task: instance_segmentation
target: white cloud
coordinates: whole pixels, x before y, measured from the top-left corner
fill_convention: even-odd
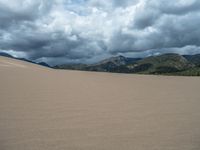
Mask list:
[[[135,51],[145,55],[149,50],[162,53],[174,51],[181,53],[184,52],[199,53],[200,40],[199,36],[200,32],[199,25],[200,21],[200,2],[197,0],[186,1],[188,0],[179,0],[175,2],[162,0],[126,0],[122,1],[118,0],[67,0],[12,0],[8,1],[0,0],[0,32],[0,49],[5,50],[11,50],[24,53],[31,59],[38,59],[51,60],[50,63],[54,60],[58,63],[58,58],[62,58],[62,62],[77,61],[83,61],[87,62],[94,61],[107,56],[118,54],[136,54]],[[177,47],[181,50],[176,51]]]

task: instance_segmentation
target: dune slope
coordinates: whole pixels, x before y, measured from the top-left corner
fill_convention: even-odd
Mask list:
[[[72,71],[55,70],[16,60],[0,57],[0,149],[3,150],[200,150],[200,77],[180,77],[158,76],[148,76],[119,74],[99,73]]]

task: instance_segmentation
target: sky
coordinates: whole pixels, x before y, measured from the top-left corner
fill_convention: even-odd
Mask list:
[[[24,57],[34,61],[43,61],[53,65],[68,63],[92,63],[112,56],[123,55],[129,57],[143,57],[166,53],[193,54],[200,53],[200,0],[109,0],[0,0],[0,51],[8,53],[18,57]]]

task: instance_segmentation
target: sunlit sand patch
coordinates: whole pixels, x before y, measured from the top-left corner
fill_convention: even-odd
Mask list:
[[[10,67],[10,65],[4,64],[0,64],[1,67]]]
[[[26,66],[21,64],[18,64],[6,61],[0,61],[0,66],[5,67],[15,67],[26,68]]]

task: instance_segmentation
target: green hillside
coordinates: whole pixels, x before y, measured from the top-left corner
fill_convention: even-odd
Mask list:
[[[92,71],[105,72],[126,73],[148,74],[152,74],[171,75],[194,76],[200,76],[200,55],[186,55],[182,56],[178,54],[171,53],[169,54],[165,54],[156,56],[152,56],[141,59],[142,58],[127,58],[122,56],[114,57],[109,58],[94,64],[87,65],[85,64],[67,64],[61,65],[54,67],[57,69],[66,69],[77,70]]]
[[[183,71],[194,67],[195,66],[182,56],[177,54],[163,54],[165,55],[154,56],[148,57],[143,59],[139,61],[135,64],[131,65],[128,66],[131,71],[132,69],[132,72],[150,74],[164,74],[168,73],[177,72]]]

